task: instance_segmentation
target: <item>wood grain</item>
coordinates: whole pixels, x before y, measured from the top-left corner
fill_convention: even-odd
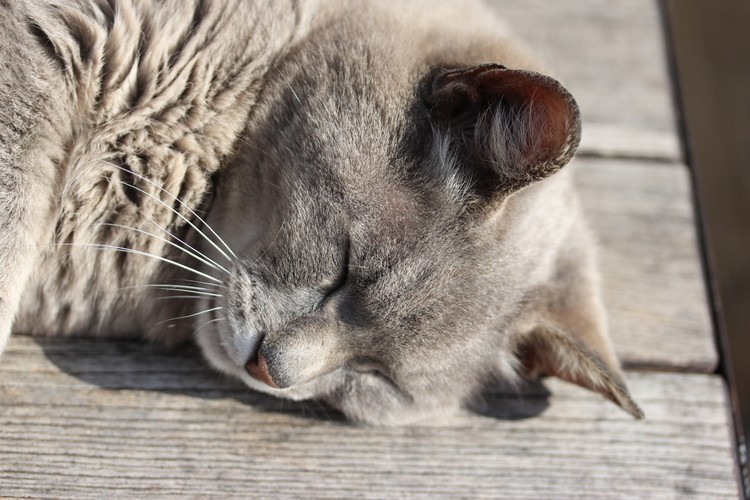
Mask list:
[[[657,0],[629,0],[621,3],[608,0],[566,0],[562,3],[543,0],[488,0],[498,15],[535,53],[539,55],[572,92],[581,107],[584,123],[581,151],[585,154],[676,160],[681,154],[677,137],[671,87],[666,61],[666,54]]]
[[[606,306],[609,312],[612,338],[618,353],[626,366],[712,373],[718,361],[698,249],[688,173],[684,165],[625,161],[582,159],[577,160],[575,176],[586,213],[601,245],[600,257]]]
[[[254,393],[234,383],[207,375],[196,351],[189,349],[175,352],[136,343],[88,340],[37,340],[20,336],[13,338],[0,369],[0,489],[4,497],[94,498],[106,491],[112,496],[257,498],[267,496],[306,498],[676,498],[737,497],[724,387],[718,376],[687,374],[630,374],[631,389],[647,413],[647,421],[635,421],[611,404],[588,392],[558,381],[534,387],[523,396],[500,390],[486,394],[483,409],[415,427],[389,429],[353,427],[320,406],[283,403]]]

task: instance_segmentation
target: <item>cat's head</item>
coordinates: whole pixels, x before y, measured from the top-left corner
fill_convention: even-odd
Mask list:
[[[323,398],[354,420],[378,423],[408,422],[429,413],[453,410],[491,381],[541,373],[553,374],[599,391],[637,416],[639,412],[624,388],[605,333],[586,232],[565,175],[549,178],[569,161],[579,141],[579,114],[574,99],[556,80],[532,71],[476,62],[472,55],[465,64],[412,49],[399,54],[399,44],[345,24],[314,36],[272,70],[232,164],[220,178],[209,219],[238,256],[222,296],[209,304],[215,321],[199,329],[198,338],[206,356],[217,368],[240,378],[255,389],[291,399]]]

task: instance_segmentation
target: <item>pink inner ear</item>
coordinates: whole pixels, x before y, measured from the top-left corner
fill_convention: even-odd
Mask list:
[[[527,126],[523,131],[525,136],[521,139],[525,157],[532,161],[553,161],[558,157],[572,133],[576,122],[574,109],[570,102],[569,95],[556,80],[543,75],[521,70],[489,69],[481,73],[469,76],[480,93],[489,104],[494,103],[509,107],[512,112],[520,115]]]
[[[577,105],[571,95],[553,78],[527,70],[512,70],[496,64],[487,64],[456,70],[436,70],[424,101],[431,118],[441,122],[459,147],[465,166],[472,169],[474,191],[483,196],[492,197],[502,196],[552,175],[569,161],[577,146],[580,125]]]

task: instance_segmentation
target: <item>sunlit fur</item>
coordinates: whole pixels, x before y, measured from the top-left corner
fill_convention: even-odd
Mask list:
[[[521,70],[542,70],[504,31],[480,4],[471,2],[296,1],[0,0],[0,222],[5,230],[0,249],[0,347],[12,329],[39,334],[141,336],[173,343],[196,339],[211,365],[255,389],[290,399],[323,399],[356,421],[395,425],[455,410],[492,382],[549,373],[597,390],[637,416],[641,415],[621,381],[600,302],[592,243],[566,171],[556,172],[568,162],[578,142],[577,108],[568,93],[555,82],[552,87],[571,114],[569,137],[542,165],[530,164],[536,138],[544,128],[532,104],[511,116],[494,107],[478,115],[468,131],[433,118],[426,90],[437,71],[494,63]],[[269,375],[282,389],[274,389],[247,374],[244,364],[259,350],[267,361]],[[541,82],[553,81],[534,73],[523,73]]]

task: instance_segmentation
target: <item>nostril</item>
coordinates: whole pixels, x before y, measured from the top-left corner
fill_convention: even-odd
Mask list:
[[[259,348],[245,365],[246,371],[254,378],[273,388],[278,388],[278,386],[269,375],[266,360]]]

